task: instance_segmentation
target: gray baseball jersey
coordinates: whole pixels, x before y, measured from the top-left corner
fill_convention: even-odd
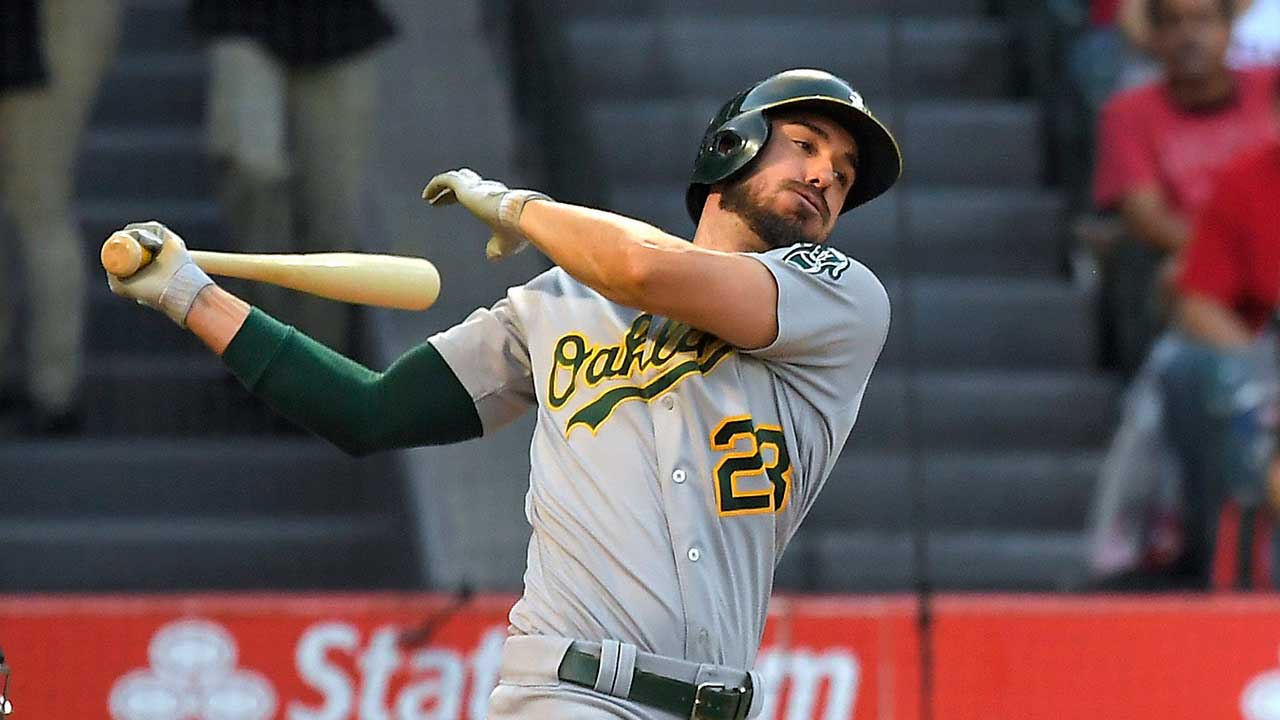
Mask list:
[[[472,395],[487,433],[536,405],[538,415],[530,453],[532,467],[525,511],[532,528],[524,595],[509,614],[513,632],[590,640],[617,639],[657,654],[750,669],[763,632],[775,564],[826,480],[855,421],[865,388],[888,332],[889,303],[882,285],[867,268],[832,248],[806,243],[752,255],[773,273],[778,287],[778,337],[769,347],[745,352],[691,327],[611,302],[556,267],[511,290],[503,300],[430,339]]]

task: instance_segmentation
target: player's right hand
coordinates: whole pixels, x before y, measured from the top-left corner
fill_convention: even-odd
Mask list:
[[[214,282],[193,261],[181,237],[156,220],[142,223],[131,223],[118,232],[129,235],[154,254],[154,260],[129,278],[119,278],[107,272],[109,286],[113,293],[161,311],[180,326],[185,327],[186,317],[199,292]]]
[[[457,202],[489,226],[493,233],[486,246],[486,255],[489,260],[499,260],[518,253],[527,246],[528,241],[519,231],[519,218],[525,204],[532,200],[550,200],[546,194],[530,190],[512,190],[500,182],[485,179],[467,167],[435,175],[422,193],[423,200],[433,206],[443,206]]]

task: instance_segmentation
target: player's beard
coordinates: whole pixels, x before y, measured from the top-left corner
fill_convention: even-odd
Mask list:
[[[770,249],[789,246],[798,243],[821,243],[826,237],[815,237],[805,232],[803,218],[793,215],[785,215],[770,208],[762,193],[753,188],[745,178],[727,185],[720,197],[720,208],[736,214]]]

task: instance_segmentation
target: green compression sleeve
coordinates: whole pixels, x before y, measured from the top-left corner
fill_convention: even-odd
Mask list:
[[[399,358],[385,372],[377,373],[351,360],[254,308],[223,354],[224,363],[245,386],[287,418],[354,455],[363,455],[380,450],[456,442],[481,436],[482,424],[470,395],[436,349],[425,341]]]

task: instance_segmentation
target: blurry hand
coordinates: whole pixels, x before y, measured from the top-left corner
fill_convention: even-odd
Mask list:
[[[1280,518],[1280,454],[1272,458],[1268,465],[1266,480],[1266,486],[1267,506],[1271,513],[1273,518]]]
[[[423,192],[422,199],[435,207],[457,202],[489,226],[493,233],[486,246],[486,255],[489,260],[502,259],[523,250],[529,242],[518,230],[520,216],[526,203],[533,200],[550,200],[547,195],[532,190],[511,190],[500,182],[484,179],[470,169],[462,168],[437,175],[430,180]]]
[[[161,311],[180,326],[185,327],[186,317],[199,292],[214,282],[192,260],[182,239],[158,221],[128,224],[120,232],[130,235],[155,256],[152,262],[128,278],[120,278],[108,273],[109,288],[116,294]]]

